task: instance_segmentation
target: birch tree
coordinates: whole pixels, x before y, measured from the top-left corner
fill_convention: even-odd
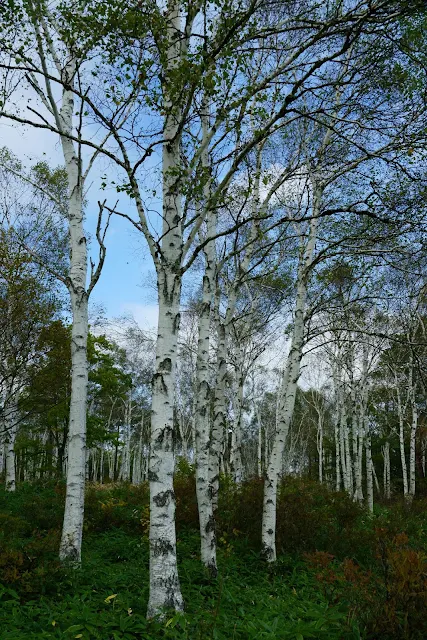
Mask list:
[[[150,597],[147,615],[153,616],[169,607],[179,610],[183,608],[176,563],[173,430],[173,405],[182,277],[204,247],[196,240],[206,212],[212,211],[223,197],[242,160],[271,132],[298,117],[292,107],[311,86],[311,78],[349,49],[367,23],[371,29],[395,17],[399,3],[381,1],[352,4],[344,10],[340,3],[320,7],[315,1],[302,6],[298,1],[269,14],[262,3],[232,6],[225,3],[218,8],[169,2],[165,8],[137,3],[121,7],[109,2],[105,12],[99,12],[99,2],[85,2],[84,12],[76,15],[72,4],[53,16],[45,4],[26,7],[33,45],[38,57],[36,65],[21,48],[12,65],[29,78],[28,82],[48,114],[38,112],[36,121],[3,109],[1,115],[22,124],[31,124],[56,133],[60,138],[69,181],[69,220],[72,251],[69,286],[73,307],[73,392],[71,401],[68,489],[61,556],[79,561],[83,508],[85,430],[87,310],[87,299],[93,285],[86,287],[87,253],[82,223],[83,184],[87,176],[82,167],[82,145],[113,160],[123,175],[117,188],[131,195],[139,217],[131,222],[145,237],[155,266],[158,286],[159,317],[153,385],[150,457]],[[157,149],[161,149],[161,213],[151,232],[138,170]],[[194,191],[188,195],[189,184],[196,184],[200,192],[201,156],[207,144],[218,154],[216,161],[218,181],[202,214],[192,216],[190,203],[195,201]],[[288,87],[260,129],[249,135],[249,106],[253,97],[267,91],[278,77]],[[242,86],[241,81],[252,58],[252,44],[261,41],[268,53],[271,39],[276,47],[256,85]],[[97,46],[106,69],[87,71],[109,83],[99,99],[82,72],[80,52],[93,52]],[[210,128],[204,142],[195,134],[201,92],[214,99]],[[88,112],[106,134],[97,142],[83,136],[80,124]],[[149,143],[144,129],[142,104],[150,106]],[[59,109],[54,98],[53,82],[62,94]],[[73,121],[75,101],[80,105],[76,127]],[[153,123],[160,123],[160,133],[151,137]],[[131,134],[124,124],[132,117]],[[61,40],[61,56],[55,45]],[[47,91],[37,81],[41,76]],[[116,82],[110,82],[117,69]]]

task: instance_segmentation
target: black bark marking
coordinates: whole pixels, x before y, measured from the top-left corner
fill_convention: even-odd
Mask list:
[[[214,532],[216,527],[215,526],[215,520],[213,516],[211,515],[209,518],[207,523],[205,527],[205,530],[207,534],[213,531]]]
[[[159,363],[159,369],[161,369],[165,372],[170,373],[172,370],[172,363],[171,358],[167,357]]]
[[[180,323],[180,313],[177,313],[174,319],[173,326],[173,330],[174,334],[177,334],[179,329]]]
[[[168,491],[161,492],[158,494],[153,498],[153,502],[159,507],[165,507],[168,502],[176,500],[175,499],[175,495],[173,490],[166,490]]]
[[[167,540],[161,538],[152,543],[152,550],[155,557],[158,557],[167,555],[170,553],[174,553],[174,548],[172,544]]]

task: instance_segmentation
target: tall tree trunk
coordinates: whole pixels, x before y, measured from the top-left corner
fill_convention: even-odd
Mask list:
[[[88,325],[88,296],[86,288],[87,270],[87,244],[83,226],[83,183],[81,157],[68,135],[73,135],[74,95],[72,90],[64,89],[59,120],[60,130],[63,134],[61,140],[68,180],[69,195],[68,216],[70,239],[70,250],[69,289],[72,311],[71,360],[72,364],[71,379],[71,394],[68,441],[67,481],[64,517],[59,555],[62,561],[80,562],[84,511],[85,470],[86,458],[86,415],[88,374],[87,351]],[[76,64],[72,59],[65,67],[63,73],[72,88],[75,82]]]
[[[348,418],[347,413],[347,406],[345,394],[345,384],[343,378],[341,381],[341,393],[340,397],[341,401],[341,408],[340,413],[341,417],[340,430],[340,441],[341,457],[344,486],[345,490],[352,496],[353,492],[352,473],[352,465],[350,453],[349,440]]]
[[[217,304],[215,309],[217,336],[217,352],[216,375],[214,397],[214,412],[211,439],[210,462],[210,481],[212,489],[212,497],[214,512],[217,507],[218,499],[219,482],[221,455],[225,441],[226,423],[226,403],[225,392],[227,373],[227,341],[229,330],[231,320],[234,314],[236,301],[236,293],[233,288],[229,295],[225,319],[221,319],[218,308],[219,298],[217,293]]]
[[[421,460],[422,472],[424,479],[426,476],[426,458],[427,440],[424,436],[421,441]]]
[[[335,447],[335,479],[336,477],[335,487],[336,491],[340,491],[341,487],[341,469],[340,450],[339,427],[338,421],[335,421],[334,429]]]
[[[256,400],[255,391],[255,381],[253,376],[252,381],[253,395],[254,413],[256,418],[258,439],[257,437],[257,474],[260,479],[262,477],[263,467],[263,434],[261,414],[260,408]]]
[[[357,401],[356,396],[355,382],[353,379],[352,384],[352,392],[351,396],[352,404],[352,434],[353,456],[353,470],[355,491],[354,492],[354,499],[359,502],[363,502],[362,476],[362,472],[360,456],[361,449],[360,444],[363,440],[360,428],[360,422],[358,419],[358,413],[362,415],[362,403]]]
[[[333,380],[335,392],[335,407],[333,415],[334,423],[335,458],[335,487],[336,491],[341,491],[341,466],[340,443],[340,412],[341,404],[339,396],[340,392],[340,387],[337,374],[335,367],[333,367]]]
[[[178,108],[174,107],[173,98],[169,93],[174,83],[175,68],[181,57],[181,27],[180,4],[175,0],[168,5],[168,26],[166,36],[168,40],[167,60],[164,69],[164,107],[166,114],[164,125],[164,142],[162,150],[163,204],[163,220],[161,254],[156,263],[159,304],[159,314],[157,338],[155,371],[153,381],[149,471],[150,505],[150,561],[148,618],[163,613],[165,609],[184,610],[177,568],[175,514],[176,502],[173,484],[175,466],[174,443],[174,397],[177,351],[177,341],[180,322],[180,305],[182,278],[181,270],[183,245],[182,208],[179,177],[181,168],[181,151],[179,125],[181,114]]]
[[[399,441],[401,462],[403,483],[403,491],[405,500],[409,499],[408,498],[408,479],[406,459],[405,445],[404,424],[404,420],[403,409],[401,399],[400,391],[398,387],[397,378],[396,380],[396,392],[398,408],[399,430]]]
[[[418,422],[418,411],[416,403],[416,387],[412,382],[410,394],[411,400],[412,417],[410,437],[410,451],[409,484],[409,495],[411,500],[414,499],[416,486],[416,437]]]
[[[369,512],[373,513],[374,502],[373,499],[373,470],[371,450],[371,436],[367,433],[365,438],[366,454],[366,464],[367,486],[367,501]]]
[[[382,449],[383,459],[384,463],[383,468],[383,480],[384,496],[386,500],[390,500],[390,444],[387,440]]]
[[[75,293],[73,288],[70,296],[72,300],[73,318],[71,344],[72,351],[71,394],[68,445],[66,497],[60,549],[60,560],[69,561],[80,564],[84,511],[85,472],[86,464],[86,408],[88,373],[87,354],[88,320],[87,291],[81,290]]]
[[[318,215],[322,191],[315,188],[314,192],[313,217],[310,223],[309,235],[306,246],[301,250],[298,272],[296,301],[295,305],[293,330],[290,349],[283,381],[283,393],[280,405],[279,418],[272,449],[266,470],[264,488],[262,526],[262,552],[267,562],[274,562],[276,558],[276,526],[277,504],[277,490],[279,474],[281,470],[284,449],[294,409],[301,362],[304,339],[305,317],[304,319],[307,295],[307,286],[315,245],[319,220]]]
[[[244,384],[245,380],[243,372],[243,364],[240,347],[239,349],[239,357],[236,374],[236,388],[233,394],[233,405],[234,417],[231,443],[230,460],[231,469],[235,483],[240,484],[243,479],[243,473],[241,449],[242,441],[243,398]]]
[[[343,424],[343,428],[344,432],[343,434],[344,438],[345,456],[346,463],[347,483],[347,490],[350,496],[353,496],[354,493],[353,480],[352,464],[350,448],[349,437],[349,430],[348,426],[347,417],[344,413],[346,419]]]
[[[323,422],[321,414],[319,409],[318,418],[318,426],[317,437],[319,462],[318,467],[318,478],[320,483],[323,483]]]
[[[148,609],[148,617],[161,613],[167,608],[183,610],[183,603],[178,576],[176,552],[175,509],[175,495],[173,485],[173,478],[175,465],[173,435],[174,428],[173,419],[175,369],[177,350],[177,338],[179,323],[180,277],[170,277],[159,273],[159,320],[157,340],[155,372],[153,382],[150,459],[149,465],[150,503],[150,590]]]
[[[16,471],[15,448],[15,442],[18,428],[17,411],[17,403],[13,400],[9,400],[4,408],[4,422],[5,434],[4,438],[5,444],[5,487],[7,491],[14,492],[16,489]]]
[[[211,446],[210,429],[210,413],[211,391],[209,365],[211,322],[211,316],[215,287],[215,250],[214,241],[207,243],[204,251],[205,257],[205,269],[202,288],[202,302],[199,320],[199,330],[196,369],[196,425],[195,429],[196,461],[196,493],[197,497],[201,543],[201,561],[213,577],[217,575],[216,554],[216,541],[212,485],[211,481],[213,470],[210,466],[210,450]],[[212,212],[208,212],[207,229],[207,237],[214,237],[216,230],[215,218]],[[208,113],[202,113],[203,130],[207,133],[208,123]],[[210,168],[206,150],[202,160],[206,169]],[[208,182],[204,188],[207,202],[210,190]],[[203,104],[202,109],[207,111],[207,105]]]

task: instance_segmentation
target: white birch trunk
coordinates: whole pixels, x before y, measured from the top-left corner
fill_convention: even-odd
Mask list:
[[[425,437],[423,437],[421,443],[421,460],[423,476],[424,478],[426,475],[426,452],[427,446],[426,448],[427,441]]]
[[[361,458],[360,453],[362,449],[360,445],[363,441],[360,428],[360,423],[358,419],[358,412],[360,415],[360,419],[363,420],[363,411],[361,402],[357,402],[356,397],[355,382],[353,379],[352,384],[352,393],[351,397],[352,403],[352,434],[353,456],[354,482],[355,488],[354,495],[354,499],[359,502],[363,501],[362,479]]]
[[[405,444],[404,425],[404,420],[403,409],[401,399],[400,391],[398,387],[397,378],[396,380],[396,392],[398,409],[399,429],[399,441],[401,461],[403,484],[403,488],[404,498],[408,500],[408,478],[406,460]]]
[[[2,438],[0,434],[0,475],[1,473],[2,475],[5,470],[5,448],[4,437]]]
[[[16,489],[16,471],[15,448],[15,444],[18,427],[17,404],[15,401],[9,401],[4,408],[5,446],[5,487],[7,491],[14,492]]]
[[[341,393],[340,421],[340,428],[339,432],[340,442],[340,458],[341,462],[343,483],[345,491],[349,492],[349,476],[347,466],[347,460],[345,446],[345,432],[347,428],[347,419],[345,407],[345,403],[342,398],[343,398],[343,393]]]
[[[243,371],[243,364],[241,351],[239,346],[239,354],[236,375],[236,387],[233,396],[233,406],[234,416],[232,436],[230,456],[230,461],[231,469],[235,483],[240,484],[243,479],[242,457],[241,455],[242,433],[243,407],[244,376]]]
[[[334,427],[335,455],[335,490],[338,492],[341,488],[341,471],[340,448],[340,439],[339,435],[340,429],[340,403],[339,396],[340,390],[336,371],[334,366],[333,368],[333,378],[335,393]]]
[[[216,375],[214,397],[214,412],[211,439],[210,462],[210,481],[212,489],[212,497],[214,512],[217,507],[218,497],[221,454],[225,440],[226,422],[226,408],[225,391],[227,372],[227,339],[231,320],[234,314],[236,298],[234,289],[230,294],[224,321],[220,317],[218,309],[216,309],[217,351]]]
[[[294,323],[290,349],[283,381],[283,398],[280,404],[279,418],[272,449],[266,470],[264,487],[262,529],[262,551],[267,562],[273,562],[277,559],[276,548],[276,530],[277,490],[279,474],[281,469],[284,449],[294,409],[303,348],[305,323],[304,318],[307,295],[307,284],[315,246],[319,221],[317,214],[320,208],[321,190],[316,190],[314,198],[313,210],[314,216],[310,223],[309,238],[302,254],[298,272],[297,291],[294,315]]]
[[[70,267],[69,278],[69,288],[73,316],[71,342],[71,358],[72,362],[70,414],[69,421],[67,477],[66,499],[59,557],[63,561],[80,562],[84,511],[85,469],[86,457],[86,415],[88,374],[87,351],[88,323],[88,297],[86,288],[87,268],[87,245],[83,227],[83,188],[81,168],[81,160],[69,138],[62,136],[61,140],[68,180],[69,194]],[[72,90],[64,90],[62,98],[62,107],[60,113],[61,129],[64,133],[72,134],[73,128],[74,97]],[[74,84],[75,65],[73,61],[65,67],[65,73],[68,77],[70,85]]]
[[[196,369],[196,424],[195,428],[196,462],[196,491],[198,506],[200,534],[201,540],[201,561],[213,577],[217,575],[216,552],[216,541],[212,486],[211,481],[214,471],[210,466],[210,409],[211,391],[209,365],[211,318],[211,314],[215,288],[215,250],[214,241],[207,243],[204,251],[205,257],[205,269],[202,288],[202,301],[199,322],[199,330]],[[207,237],[214,237],[216,230],[215,218],[212,212],[208,212],[207,229]],[[207,133],[208,125],[208,113],[202,113],[202,120],[204,137]],[[204,167],[208,169],[209,163],[207,148],[202,159]],[[209,197],[210,189],[208,181],[204,187],[206,202]],[[206,111],[207,107],[204,103],[201,108]]]
[[[391,494],[390,469],[390,443],[387,441],[383,447],[384,469],[383,477],[384,491],[384,496],[386,500],[390,500]]]
[[[247,271],[253,253],[254,243],[258,235],[258,229],[257,216],[260,210],[260,186],[262,155],[262,144],[257,147],[256,171],[254,181],[254,190],[252,202],[252,208],[253,220],[250,232],[250,238],[245,255],[240,265],[241,278],[232,285],[229,291],[227,308],[224,321],[222,321],[219,313],[220,293],[217,287],[215,311],[217,330],[217,373],[215,385],[214,404],[214,418],[212,432],[211,455],[211,480],[214,509],[216,509],[218,497],[220,464],[222,464],[225,473],[226,465],[223,457],[221,458],[221,450],[227,438],[225,433],[226,417],[225,386],[227,371],[227,344],[231,325],[234,315],[237,297],[237,289],[241,286]],[[240,457],[240,443],[237,436],[237,456]],[[241,477],[241,471],[236,474]],[[236,439],[236,431],[233,438]]]
[[[150,550],[150,586],[147,616],[162,615],[166,609],[184,610],[177,568],[175,514],[176,502],[173,483],[175,465],[174,444],[174,397],[177,351],[177,342],[180,319],[180,304],[182,277],[181,272],[183,235],[182,224],[182,206],[178,178],[181,166],[180,139],[178,124],[181,115],[178,109],[174,109],[171,98],[168,94],[168,84],[181,55],[180,46],[181,22],[179,2],[168,6],[168,29],[165,35],[168,40],[167,62],[165,66],[164,107],[167,114],[165,118],[162,166],[163,180],[163,231],[160,256],[156,264],[158,286],[159,308],[155,371],[153,381],[149,472],[150,500],[150,530],[149,534]]]
[[[340,491],[341,487],[341,469],[340,450],[339,427],[338,421],[336,421],[334,427],[335,449],[335,479],[336,477],[335,487],[336,491]]]
[[[255,382],[253,377],[253,395],[254,413],[256,418],[257,424],[258,429],[257,430],[258,435],[257,444],[257,474],[260,479],[262,477],[263,467],[263,448],[262,425],[261,412],[255,396]]]
[[[319,411],[318,418],[317,443],[318,456],[319,456],[318,472],[319,482],[323,484],[323,419]]]
[[[411,381],[411,391],[410,391],[412,415],[410,438],[409,483],[409,495],[411,500],[414,499],[416,486],[416,438],[418,422],[418,411],[416,403],[416,387]]]
[[[349,439],[349,432],[347,418],[345,411],[344,413],[345,419],[343,423],[343,433],[345,453],[346,466],[347,482],[347,490],[350,496],[353,496],[354,491],[353,484],[353,479],[352,464],[350,448]]]
[[[183,605],[177,569],[175,519],[175,496],[173,486],[173,478],[175,463],[173,445],[173,423],[174,383],[179,322],[180,278],[168,278],[159,276],[159,322],[156,353],[156,365],[153,384],[150,459],[148,476],[150,485],[150,595],[148,609],[148,617],[161,613],[166,607],[182,611]]]
[[[373,497],[373,471],[371,449],[371,438],[369,434],[366,434],[365,442],[366,450],[366,464],[367,486],[367,503],[370,513],[373,513],[374,502]]]

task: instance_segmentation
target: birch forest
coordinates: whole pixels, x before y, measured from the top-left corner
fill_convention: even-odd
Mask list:
[[[0,0],[0,640],[82,639],[87,640],[252,640],[427,639],[427,5],[418,0]]]

